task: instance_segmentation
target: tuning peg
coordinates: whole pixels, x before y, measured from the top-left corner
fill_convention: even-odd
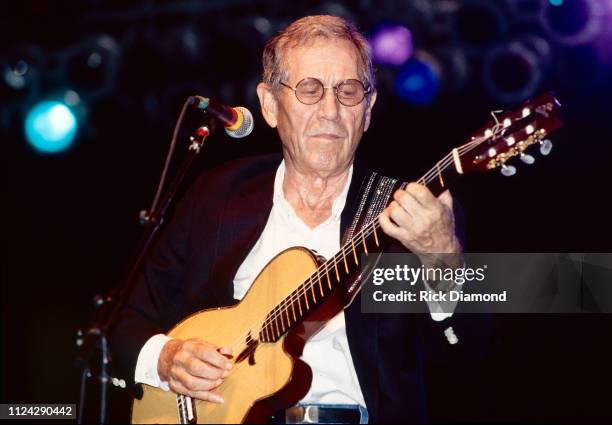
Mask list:
[[[511,165],[508,166],[504,164],[501,168],[501,174],[507,177],[512,176],[515,174],[516,174],[516,167],[515,167]]]
[[[540,142],[540,152],[543,156],[547,156],[551,151],[553,147],[553,145],[550,139],[546,139]]]
[[[520,158],[523,163],[530,165],[534,163],[535,162],[535,158],[531,155],[523,153],[521,153]]]

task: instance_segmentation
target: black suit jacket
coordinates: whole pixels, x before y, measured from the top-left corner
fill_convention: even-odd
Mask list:
[[[148,338],[157,333],[165,333],[184,317],[202,309],[233,304],[233,279],[238,268],[262,233],[272,207],[273,186],[276,170],[281,160],[279,154],[233,161],[206,173],[198,179],[178,204],[173,216],[152,248],[127,303],[120,313],[117,326],[112,330],[111,341],[115,367],[126,377],[133,377],[138,353]],[[423,372],[424,357],[445,358],[450,348],[443,333],[446,327],[453,325],[457,333],[456,316],[441,323],[434,322],[428,315],[361,314],[360,300],[356,299],[346,311],[346,331],[356,371],[372,422],[427,422]],[[369,172],[356,161],[345,208],[341,217],[342,233],[350,223],[356,209],[361,186]]]

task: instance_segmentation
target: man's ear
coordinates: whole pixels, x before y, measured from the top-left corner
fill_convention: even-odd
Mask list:
[[[377,98],[377,93],[375,90],[371,95],[369,100],[367,104],[367,108],[365,112],[365,116],[364,133],[368,129],[370,124],[371,118],[371,112]]]
[[[278,109],[277,100],[271,88],[267,84],[263,83],[259,83],[257,87],[257,93],[260,103],[262,114],[264,118],[270,127],[275,128],[277,125],[277,113]]]

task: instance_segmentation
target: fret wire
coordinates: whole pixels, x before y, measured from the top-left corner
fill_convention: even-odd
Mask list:
[[[280,326],[281,330],[281,336],[285,331],[286,330],[283,318],[282,311],[281,311],[279,315],[279,316],[281,320]]]
[[[283,333],[285,330],[284,322],[283,317],[283,311],[282,307],[283,303],[282,301],[278,306],[279,306],[279,311],[281,313],[277,316],[280,318],[280,326]]]
[[[285,310],[287,320],[288,328],[291,326],[291,323],[289,315],[289,309],[287,305],[287,308]]]
[[[273,320],[275,327],[276,331],[275,336],[275,338],[278,338],[280,335],[278,327],[278,322],[277,318],[274,318]]]
[[[271,329],[268,323],[267,325],[264,326],[265,331],[268,341],[272,341],[271,334],[270,335]]]
[[[439,162],[439,164],[443,164],[443,169],[445,169],[450,165],[454,163],[454,161],[452,157],[452,152],[451,152],[445,156],[444,159]],[[428,178],[432,175],[436,173],[436,167],[433,167],[418,180],[424,180]]]
[[[472,150],[483,143],[487,139],[483,138],[478,138],[458,148],[458,152],[462,155]],[[441,168],[445,169],[449,167],[450,165],[454,165],[454,161],[452,157],[452,152],[448,153],[441,162],[441,163],[445,165]],[[434,166],[424,175],[418,180],[419,182],[428,180],[431,181],[434,179],[430,179],[436,171]],[[406,183],[403,184],[405,189]]]
[[[347,265],[346,254],[344,248],[342,248],[340,252],[341,252],[344,263],[345,269],[347,275],[349,274],[348,263]]]
[[[333,258],[333,261],[336,274],[337,280],[337,282],[340,282],[340,278],[338,270],[336,257],[335,255],[331,258]]]
[[[355,264],[357,265],[359,264],[356,252],[355,244],[354,243],[354,239],[352,238],[351,240],[352,250],[354,258]]]
[[[324,293],[322,285],[320,273],[317,273],[317,275],[320,291],[321,297],[324,297]]]
[[[308,311],[309,309],[308,294],[307,290],[304,290],[304,296],[306,304],[306,310]]]
[[[326,273],[328,284],[330,290],[332,289],[332,285],[329,273],[329,268],[326,267]]]
[[[452,153],[448,153],[442,161],[437,164],[443,164],[440,171],[444,170],[454,163],[454,161],[452,158]],[[434,176],[439,172],[436,167],[432,167],[427,173],[420,178],[417,182],[421,182],[426,180]],[[401,184],[404,190],[407,185],[407,181]],[[470,150],[474,147],[467,147],[466,149]],[[459,150],[463,153],[462,149]]]
[[[277,305],[270,311],[269,316],[271,318],[267,319],[270,320],[270,326],[272,332],[273,330],[273,324],[272,322],[276,319],[277,315],[278,305]],[[273,336],[275,336],[274,333]]]
[[[295,308],[294,301],[291,301],[292,312],[294,320],[294,322],[297,322],[297,318]]]
[[[442,175],[442,173],[440,169],[440,165],[439,161],[436,165],[439,179],[439,184],[440,182],[441,187],[445,187],[444,182]]]
[[[301,303],[301,295],[298,294],[297,296],[298,304],[300,315],[300,317],[303,317],[303,313]]]
[[[362,244],[364,248],[364,252],[367,256],[368,254],[368,250],[365,238],[365,234],[364,231],[361,231],[362,240]]]
[[[313,303],[316,303],[316,296],[314,286],[312,279],[312,275],[309,280],[310,282],[310,286],[313,297]]]
[[[376,226],[374,225],[375,226],[371,226],[373,227],[373,231],[375,239],[376,246],[378,246],[379,248],[380,244],[378,238],[378,236],[376,230]]]

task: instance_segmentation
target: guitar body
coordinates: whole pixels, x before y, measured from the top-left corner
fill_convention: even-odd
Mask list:
[[[295,404],[308,392],[312,378],[312,373],[309,367],[298,358],[302,344],[291,342],[297,338],[297,331],[291,331],[276,342],[261,342],[242,360],[240,354],[246,350],[249,343],[248,339],[258,340],[262,321],[273,308],[299,286],[302,281],[316,271],[318,265],[316,259],[310,251],[304,248],[290,248],[277,255],[260,273],[241,302],[231,307],[201,311],[185,319],[169,332],[169,336],[182,339],[199,338],[220,346],[232,345],[235,365],[230,374],[216,390],[225,400],[223,405],[194,399],[197,423],[224,423],[265,422],[278,410]],[[132,423],[180,423],[176,393],[142,384],[143,397],[134,400],[132,408]],[[249,329],[253,329],[249,338]]]

